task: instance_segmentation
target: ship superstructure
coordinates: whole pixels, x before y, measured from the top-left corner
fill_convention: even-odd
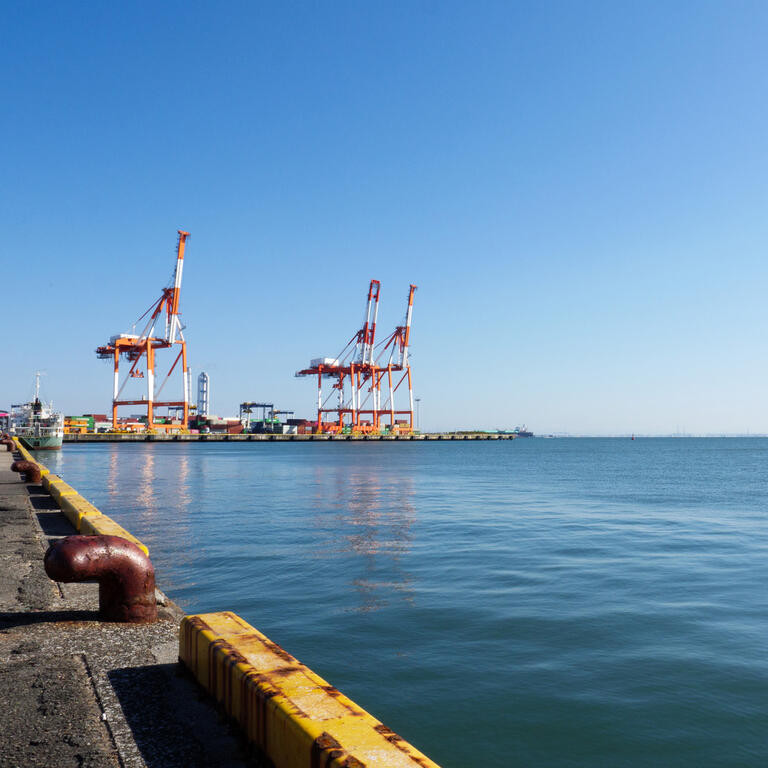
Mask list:
[[[46,403],[40,400],[39,394],[40,386],[40,372],[35,374],[35,398],[30,402],[12,405],[9,420],[9,433],[19,438],[29,450],[57,450],[61,448],[63,440],[63,414],[59,413],[54,410],[52,402]]]

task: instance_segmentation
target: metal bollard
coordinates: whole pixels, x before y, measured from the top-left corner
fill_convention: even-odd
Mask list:
[[[154,569],[150,560],[136,545],[118,536],[106,535],[73,535],[60,540],[51,545],[45,555],[44,564],[46,572],[52,580],[62,582],[97,582],[99,586],[99,614],[101,619],[107,621],[138,623],[150,623],[157,620]]]
[[[15,472],[24,473],[25,477],[25,482],[30,483],[40,483],[42,478],[40,468],[36,463],[25,460],[16,460],[11,465],[10,469]]]

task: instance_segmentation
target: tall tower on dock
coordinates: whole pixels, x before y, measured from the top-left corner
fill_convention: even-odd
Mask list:
[[[205,416],[209,416],[210,400],[210,379],[208,374],[204,371],[198,376],[198,387],[197,410],[198,415]]]

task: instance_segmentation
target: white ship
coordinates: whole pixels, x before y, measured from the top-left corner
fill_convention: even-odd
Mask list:
[[[57,450],[62,447],[63,439],[63,414],[55,412],[52,403],[43,403],[39,397],[40,372],[35,374],[35,396],[33,402],[11,405],[9,424],[10,434],[19,438],[29,450]]]

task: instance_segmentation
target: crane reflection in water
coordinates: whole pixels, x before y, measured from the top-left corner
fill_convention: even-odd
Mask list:
[[[315,487],[316,491],[314,525],[321,535],[316,539],[315,556],[326,559],[330,551],[341,557],[354,560],[353,570],[358,573],[350,582],[359,597],[359,606],[353,610],[368,612],[382,609],[395,599],[413,602],[413,577],[401,565],[401,558],[409,552],[412,541],[411,528],[417,516],[412,500],[414,494],[413,477],[389,476],[381,471],[381,467],[360,465],[354,467],[318,465],[315,469]],[[332,522],[326,520],[330,512]]]
[[[190,519],[192,496],[190,485],[191,462],[188,446],[155,445],[142,443],[134,445],[109,444],[106,478],[107,501],[102,511],[114,516],[115,520],[136,536],[149,547],[157,572],[162,576],[165,590],[172,591],[183,587],[189,589],[195,584],[193,548],[188,545],[193,539]],[[161,539],[167,540],[171,530],[173,535],[169,540],[177,545],[158,546]]]

